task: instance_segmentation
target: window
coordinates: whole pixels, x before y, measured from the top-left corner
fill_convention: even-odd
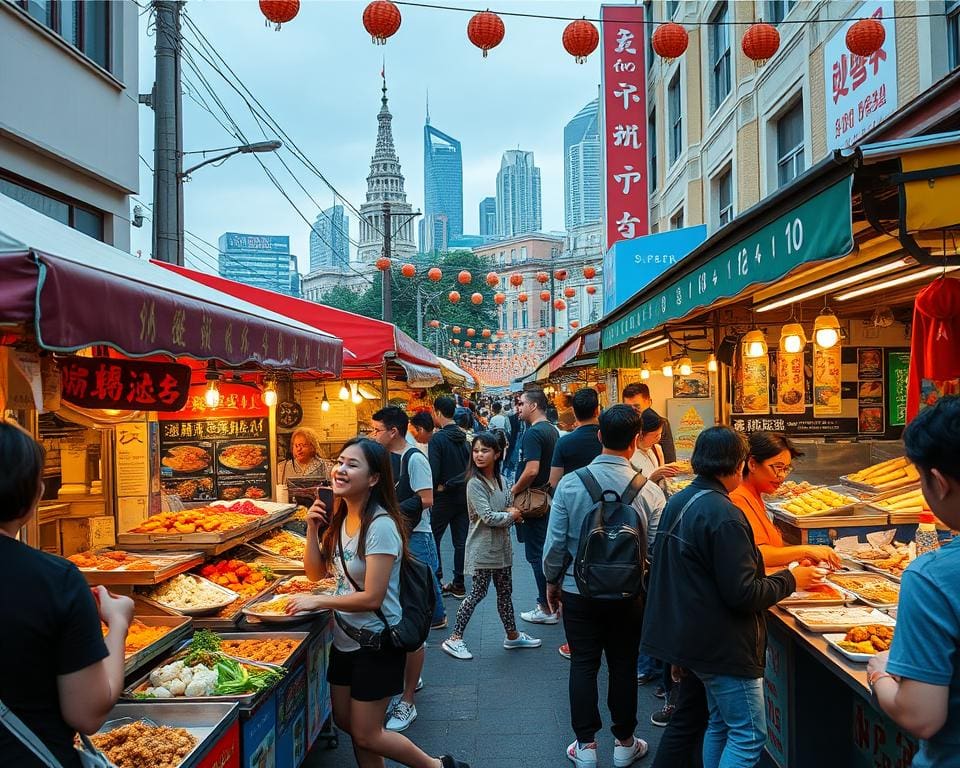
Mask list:
[[[540,327],[547,327],[549,324],[549,314],[548,309],[542,307],[539,311],[539,319]]]
[[[529,312],[525,304],[521,312],[522,328],[526,330],[529,326],[528,313]]]
[[[671,166],[679,157],[682,145],[682,120],[680,74],[678,70],[670,82],[668,88],[669,127],[670,129],[669,154]]]
[[[525,246],[521,246],[520,251],[520,255],[521,261],[525,262],[527,259],[527,247]]]
[[[960,67],[960,0],[954,0],[948,4],[947,12],[948,44],[948,52],[949,66],[951,70]]]
[[[710,35],[710,59],[712,64],[711,83],[711,113],[716,111],[731,90],[731,57],[729,29],[727,25],[729,13],[727,2],[722,2],[711,18]]]
[[[782,22],[796,3],[796,0],[770,0],[767,4],[767,15],[771,23],[778,24]]]
[[[32,185],[18,177],[6,177],[0,174],[0,194],[6,195],[23,204],[49,217],[100,241],[104,241],[104,216],[102,212],[84,206],[68,198],[58,195],[52,191]]]
[[[778,121],[776,126],[777,142],[777,182],[778,188],[784,186],[802,173],[804,166],[804,135],[802,101],[798,100]]]
[[[715,210],[717,223],[720,228],[731,221],[733,217],[733,205],[732,170],[728,166],[721,174],[717,176],[714,182],[714,194],[716,202]]]
[[[670,217],[670,226],[671,230],[683,229],[684,225],[684,211],[682,207],[677,210],[675,214]]]
[[[673,19],[676,14],[680,4],[679,0],[667,0],[666,6],[667,16],[668,19]]]
[[[111,70],[110,44],[111,6],[114,0],[86,0],[82,2],[75,0],[17,0],[17,4],[27,12],[30,16],[62,37],[66,42],[80,50],[86,56],[104,69]]]
[[[649,191],[652,192],[656,191],[658,184],[658,170],[657,166],[658,160],[657,152],[656,111],[652,110],[648,119],[648,127],[647,142],[649,162],[648,178],[649,182]]]
[[[511,328],[518,328],[518,311],[515,307],[512,311],[512,321]]]

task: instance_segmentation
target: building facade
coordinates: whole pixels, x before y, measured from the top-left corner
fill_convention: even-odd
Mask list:
[[[568,231],[581,226],[601,221],[602,211],[601,181],[602,177],[602,158],[599,127],[599,99],[594,99],[581,110],[564,128],[564,182],[565,226]]]
[[[219,250],[218,269],[220,276],[248,285],[289,295],[300,296],[299,277],[296,266],[296,257],[290,253],[289,236],[245,234],[228,232],[221,235],[218,241]]]
[[[98,240],[129,251],[131,210],[129,196],[138,192],[138,6],[129,0],[92,3],[18,2],[0,2],[0,135],[0,192]]]
[[[960,64],[960,3],[947,3],[948,18],[896,18],[885,23],[887,34],[882,56],[854,61],[844,45],[845,30],[856,19],[898,11],[905,17],[917,11],[914,4],[879,2],[826,3],[783,0],[764,2],[646,2],[645,6],[655,25],[669,19],[688,26],[689,46],[683,56],[668,63],[647,47],[648,89],[647,112],[651,231],[658,231],[705,223],[710,234],[836,150],[857,142],[871,127],[919,95]],[[760,68],[744,55],[739,42],[747,23],[761,19],[777,25],[782,40],[776,54]],[[739,25],[699,25],[726,20]]]
[[[424,222],[420,246],[422,253],[443,252],[447,246],[440,247],[440,243],[458,239],[463,233],[463,178],[461,145],[459,141],[431,125],[428,109],[424,129]],[[440,238],[431,237],[439,230]]]
[[[520,235],[538,232],[542,226],[542,213],[540,169],[534,165],[534,153],[518,150],[508,150],[502,155],[501,168],[497,176],[497,193],[496,197],[497,217],[497,233],[499,237],[512,238]]]
[[[310,252],[309,269],[311,273],[324,269],[348,271],[350,259],[349,246],[349,220],[343,205],[336,205],[319,214],[310,232],[309,243]]]
[[[497,210],[495,197],[486,197],[479,203],[479,232],[481,237],[491,239],[497,237]]]

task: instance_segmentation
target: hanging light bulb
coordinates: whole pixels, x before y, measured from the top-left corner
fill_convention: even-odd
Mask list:
[[[351,399],[354,404],[360,404],[363,399],[361,395],[357,386],[353,384],[353,391]]]
[[[330,403],[327,396],[326,387],[324,386],[323,396],[320,407],[322,412],[328,412],[330,409]]]
[[[745,335],[741,342],[744,356],[749,359],[754,359],[762,357],[767,354],[767,342],[764,334],[761,330],[754,328]]]
[[[692,362],[689,356],[685,354],[678,362],[678,370],[681,376],[688,376],[692,374]]]
[[[796,322],[792,322],[783,326],[779,343],[779,349],[786,353],[796,354],[802,351],[807,341],[804,330],[801,324]]]
[[[662,374],[666,377],[673,377],[674,374],[673,369],[673,361],[668,359],[664,363],[661,369]]]
[[[649,379],[651,374],[646,358],[644,353],[642,360],[642,365],[639,374],[640,379],[645,381]]]
[[[718,363],[715,354],[711,353],[708,358],[707,363],[707,368],[708,372],[712,373],[716,373],[718,370]]]
[[[218,378],[210,378],[210,374],[208,374],[208,383],[204,395],[205,402],[208,408],[213,409],[217,408],[220,402],[219,379]]]
[[[822,348],[827,349],[831,348],[837,344],[840,340],[840,326],[838,318],[829,308],[825,306],[823,311],[818,316],[815,321],[814,328],[814,338],[817,345]]]
[[[339,398],[345,401],[350,399],[350,391],[346,386],[345,382],[343,382],[339,392]]]
[[[262,397],[264,404],[269,407],[275,407],[278,401],[278,395],[273,378],[265,381]]]

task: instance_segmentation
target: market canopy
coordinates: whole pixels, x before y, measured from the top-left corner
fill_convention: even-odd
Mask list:
[[[473,376],[451,360],[442,357],[438,358],[444,378],[447,382],[455,386],[459,386],[472,389],[476,386],[476,381]]]
[[[369,378],[371,372],[382,373],[384,364],[395,364],[401,368],[407,384],[412,387],[428,387],[441,383],[442,377],[439,358],[391,323],[366,317],[325,305],[300,299],[186,268],[159,262],[153,262],[188,279],[281,315],[292,318],[318,329],[336,328],[338,334],[344,339],[350,353],[344,361],[343,375],[348,378]]]
[[[64,354],[102,344],[130,357],[162,355],[220,361],[231,366],[258,365],[263,367],[340,376],[343,359],[343,343],[338,337],[204,286],[78,232],[6,196],[0,194],[0,324],[23,326],[34,334],[39,347]]]

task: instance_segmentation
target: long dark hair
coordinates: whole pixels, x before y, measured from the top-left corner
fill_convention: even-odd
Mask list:
[[[494,477],[500,488],[503,488],[501,469],[504,451],[504,447],[501,436],[491,431],[484,431],[476,434],[471,445],[471,453],[470,460],[464,474],[465,482],[469,482],[472,478],[481,476],[481,472],[476,466],[474,462],[472,452],[474,447],[479,443],[486,447],[491,449],[499,454],[494,462],[493,469]]]
[[[748,458],[752,458],[761,463],[772,458],[785,451],[790,452],[791,460],[803,456],[803,452],[784,434],[764,431],[758,431],[750,434],[748,440],[749,453]],[[743,474],[745,478],[749,473],[749,461],[744,464]]]
[[[378,475],[378,480],[370,489],[370,495],[362,514],[357,554],[361,559],[365,558],[366,537],[369,526],[378,510],[382,508],[393,521],[396,526],[402,541],[402,556],[407,556],[407,538],[397,501],[391,462],[388,451],[376,441],[363,437],[356,437],[347,441],[343,446],[340,453],[353,446],[360,447],[371,474]],[[322,535],[321,542],[321,550],[331,559],[337,557],[337,543],[347,511],[346,501],[342,498],[336,499],[328,524]]]

